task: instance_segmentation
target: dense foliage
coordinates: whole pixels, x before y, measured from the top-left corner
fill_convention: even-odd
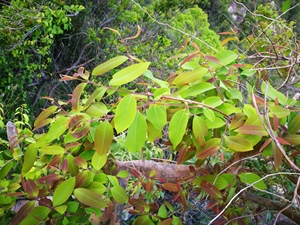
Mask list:
[[[74,27],[78,31],[88,33],[84,48],[96,47],[89,52],[94,55],[101,47],[106,56],[96,55],[102,62],[89,69],[80,63],[74,64],[61,75],[60,83],[67,87],[63,96],[49,94],[42,98],[48,103],[31,125],[26,105],[21,105],[13,113],[14,120],[6,123],[7,112],[5,102],[0,105],[0,127],[3,131],[6,125],[7,138],[0,139],[0,214],[0,223],[23,224],[77,224],[100,223],[120,224],[123,219],[129,224],[188,224],[188,213],[198,207],[207,211],[197,224],[257,224],[261,221],[276,222],[282,214],[299,224],[300,216],[297,208],[300,174],[299,162],[300,126],[298,83],[299,47],[293,23],[280,18],[271,4],[257,7],[251,20],[258,26],[245,39],[237,27],[221,32],[222,42],[216,33],[209,29],[207,17],[200,8],[188,5],[198,1],[186,1],[181,12],[170,12],[165,7],[172,1],[159,1],[142,7],[129,0],[119,5],[112,1],[105,1],[105,5],[125,12],[113,19],[120,27],[107,26],[111,22],[103,21],[99,30],[92,26],[98,22],[93,16],[89,20],[78,18],[73,23],[88,23],[85,27]],[[49,43],[69,29],[71,22],[66,12],[72,7],[75,14],[83,9],[79,0],[73,7],[58,2],[37,9],[36,13],[52,12],[50,17],[38,17],[33,26],[25,27],[18,38],[22,37],[42,20],[39,34],[49,36]],[[10,6],[2,7],[3,13],[17,7],[29,8],[28,18],[35,17],[33,3],[15,4],[23,1],[12,1]],[[5,40],[11,42],[12,50],[30,48],[26,45],[27,39],[14,46],[18,39],[6,35]],[[37,34],[32,36],[34,42],[33,51],[41,51],[46,48]],[[93,8],[83,7],[92,15],[104,6],[98,2]],[[163,23],[156,27],[157,19],[169,18],[168,24]],[[82,54],[80,60],[88,61],[89,54],[79,49]],[[21,79],[36,79],[32,73],[24,74]],[[29,60],[32,55],[26,50],[21,57]],[[40,53],[40,59],[46,60],[49,55]],[[32,65],[42,66],[42,62],[33,60]],[[80,43],[78,35],[70,44]],[[156,19],[152,16],[155,10],[159,10]],[[62,56],[71,51],[61,50]],[[51,68],[51,59],[45,68]],[[32,68],[20,68],[22,72]],[[46,22],[51,28],[43,27]],[[101,42],[106,39],[106,46]]]

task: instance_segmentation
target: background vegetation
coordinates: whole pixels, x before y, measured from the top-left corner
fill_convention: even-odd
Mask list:
[[[281,219],[300,222],[298,205],[300,125],[299,108],[299,45],[298,36],[299,4],[295,1],[254,2],[220,1],[170,1],[166,0],[144,1],[35,1],[12,0],[1,2],[0,27],[0,65],[1,69],[0,122],[1,133],[0,162],[0,219],[2,223],[23,224],[54,223],[58,224],[101,223],[117,224],[124,220],[129,224],[219,224],[258,224],[263,221],[275,223]],[[26,203],[19,209],[15,208],[20,201]]]

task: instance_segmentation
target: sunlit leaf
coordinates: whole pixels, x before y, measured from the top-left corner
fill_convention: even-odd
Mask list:
[[[276,100],[274,99],[278,98],[279,103],[283,105],[286,105],[287,104],[287,100],[286,96],[275,89],[269,84],[267,86],[267,83],[263,81],[261,87],[261,91],[273,100]],[[268,87],[267,92],[266,94],[266,87]]]
[[[115,128],[117,131],[119,133],[125,130],[126,129],[131,125],[135,118],[136,114],[136,104],[137,106],[136,100],[133,95],[126,95],[119,103],[117,107],[114,119]]]
[[[244,134],[251,134],[261,136],[267,136],[268,134],[265,129],[261,126],[253,125],[244,125],[235,130],[237,132]]]
[[[238,113],[232,118],[229,128],[231,130],[233,130],[237,128],[242,126],[244,123],[244,119],[245,115],[242,113]]]
[[[283,138],[288,142],[291,144],[298,145],[300,144],[300,134],[288,134],[283,137]]]
[[[95,100],[100,101],[105,93],[107,89],[107,87],[98,87],[89,97],[87,101],[85,103],[83,107],[83,109],[85,109]]]
[[[263,181],[264,180],[258,181],[260,182],[257,182],[258,180],[262,179],[256,174],[252,173],[241,173],[243,174],[239,174],[239,177],[242,182],[250,185],[253,184],[254,188],[255,186],[256,189],[263,190],[267,189],[267,187]],[[252,183],[256,182],[255,184]]]
[[[102,195],[107,189],[102,183],[98,182],[93,182],[89,184],[86,188],[100,195]]]
[[[45,146],[40,148],[40,151],[45,154],[49,155],[53,155],[64,154],[65,150],[65,149],[58,145],[52,145],[50,146]]]
[[[100,102],[95,102],[97,103],[92,103],[86,111],[87,114],[92,117],[101,117],[107,114],[108,113],[108,109],[106,105],[104,103]]]
[[[107,156],[106,154],[100,155],[96,152],[95,152],[92,158],[92,165],[94,169],[98,171],[99,170],[106,164],[107,160]]]
[[[269,116],[272,117],[273,117],[273,114],[275,114],[277,118],[283,118],[289,116],[290,112],[290,111],[280,106],[271,106],[269,107],[270,111]]]
[[[157,215],[162,218],[167,218],[168,216],[168,212],[166,207],[163,203],[160,207],[158,212]]]
[[[147,118],[152,124],[156,129],[162,129],[167,122],[167,117],[166,108],[162,106],[152,105],[147,111]]]
[[[124,56],[117,56],[99,65],[92,71],[92,75],[95,76],[101,75],[115,68],[123,63],[127,60],[128,60],[128,57]]]
[[[244,138],[236,136],[226,136],[225,138],[225,142],[228,147],[233,150],[239,152],[244,152],[253,150],[253,147],[249,141]]]
[[[208,108],[203,108],[203,111],[204,115],[209,121],[214,122],[215,122],[215,118],[216,118],[213,110],[212,110]]]
[[[188,118],[189,118],[188,114],[187,114],[185,109],[183,109],[176,112],[171,119],[169,126],[169,138],[172,143],[175,150],[176,147],[181,141],[186,131],[186,127],[188,122]]]
[[[24,154],[24,160],[22,168],[22,174],[24,174],[28,172],[32,167],[37,158],[38,148],[33,144],[29,144],[27,148],[25,153]],[[1,175],[0,177],[1,179]]]
[[[216,87],[212,84],[207,82],[202,82],[196,85],[193,85],[189,88],[180,92],[180,95],[184,98],[191,96],[193,97],[210,90],[215,88]]]
[[[201,79],[208,71],[208,69],[200,66],[201,67],[199,67],[192,71],[184,72],[177,76],[172,83],[176,85],[181,85],[188,84]]]
[[[120,204],[124,204],[128,202],[128,197],[123,187],[122,187],[118,185],[113,187],[110,190],[113,197],[116,202]]]
[[[133,122],[129,127],[126,139],[125,145],[131,153],[137,152],[141,150],[144,145],[146,139],[147,129],[147,124],[145,119],[143,115],[138,111],[136,114],[136,116]]]
[[[67,130],[68,126],[68,121],[71,119],[68,117],[59,117],[56,121],[52,123],[48,132],[47,133],[46,141],[49,142],[50,142],[56,139],[62,135]]]
[[[106,155],[107,152],[112,142],[113,138],[113,129],[111,125],[108,121],[105,121],[101,123],[100,124],[97,128],[95,134],[94,146],[96,151],[99,155]]]
[[[220,97],[214,96],[210,96],[212,97],[209,97],[204,100],[204,104],[214,107],[221,106],[219,105],[223,104],[223,102]]]
[[[76,198],[77,199],[82,203],[88,206],[94,207],[97,208],[103,208],[107,207],[107,205],[103,199],[96,193],[88,189],[84,188],[78,188],[74,189],[74,194]]]
[[[67,156],[68,167],[67,169],[69,173],[73,176],[76,176],[78,174],[79,170],[78,166],[76,165],[74,161],[75,159],[73,155],[69,154]]]
[[[66,180],[59,184],[57,188],[55,190],[53,194],[53,206],[55,207],[64,203],[67,201],[73,192],[73,190],[75,186],[75,177],[72,177],[67,180]]]
[[[154,223],[148,215],[144,215],[137,217],[133,222],[132,224],[135,225],[154,225]]]
[[[110,86],[119,86],[127,83],[137,78],[145,72],[148,68],[150,64],[150,62],[144,62],[142,63],[134,64],[127,67],[119,71],[115,74],[113,76],[110,82],[109,83]]]
[[[51,115],[57,110],[57,106],[53,106],[55,105],[49,107],[39,114],[39,115],[36,119],[34,123],[34,127],[35,126],[43,120],[47,119],[50,115]]]
[[[77,85],[73,92],[71,100],[72,108],[75,110],[79,109],[78,108],[80,97],[83,92],[84,89],[86,85],[86,83],[79,83],[81,84]]]

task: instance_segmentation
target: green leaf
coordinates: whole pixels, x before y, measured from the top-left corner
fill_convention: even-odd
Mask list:
[[[87,114],[92,117],[101,117],[105,115],[106,115],[109,110],[108,110],[106,105],[104,103],[100,102],[96,102],[96,103],[91,104],[87,110],[86,111]]]
[[[271,106],[269,107],[270,111],[268,114],[270,117],[273,117],[274,113],[277,117],[278,118],[283,118],[289,116],[290,112],[290,111],[280,106]]]
[[[168,212],[166,207],[163,203],[160,207],[157,215],[162,218],[167,218],[168,216]]]
[[[211,155],[217,151],[220,147],[220,142],[221,142],[220,138],[211,138],[202,145],[198,151],[197,150],[196,157],[199,159],[203,159]]]
[[[222,65],[225,66],[232,63],[233,62],[238,58],[238,55],[232,51],[230,50],[223,50],[219,52],[214,56],[219,59]],[[219,64],[212,62],[207,63],[212,67],[216,69],[222,67]]]
[[[155,141],[157,138],[161,137],[162,131],[162,130],[157,129],[153,126],[151,122],[148,122],[147,125],[147,133],[148,141],[151,142]]]
[[[167,117],[166,108],[163,106],[152,105],[147,111],[147,118],[152,124],[155,128],[159,130],[163,129],[163,128],[167,122]]]
[[[110,86],[119,86],[127,83],[137,78],[146,71],[150,64],[150,62],[144,62],[142,63],[134,64],[127,67],[117,72],[117,73],[113,75],[113,77],[109,83]]]
[[[201,83],[194,85],[187,89],[180,92],[180,95],[184,98],[186,98],[190,96],[193,97],[198,95],[207,91],[215,88],[216,87],[212,84],[207,82],[201,82]]]
[[[226,136],[225,138],[225,142],[228,147],[233,150],[239,152],[244,152],[253,150],[253,147],[249,141],[244,138],[236,136]]]
[[[113,138],[113,129],[111,125],[108,121],[105,121],[101,123],[100,124],[97,128],[95,134],[94,143],[94,147],[96,151],[100,156],[102,155],[106,155],[107,152],[112,142]]]
[[[100,195],[102,195],[107,189],[102,183],[98,182],[94,182],[90,183],[87,187],[87,189],[88,189]]]
[[[214,111],[208,108],[203,108],[203,111],[204,115],[209,121],[214,122],[216,117],[215,116]]]
[[[284,13],[285,12],[290,8],[291,4],[291,0],[287,0],[283,2],[282,5],[282,12]]]
[[[76,180],[75,177],[72,177],[67,180],[66,180],[59,184],[57,188],[55,190],[53,194],[53,206],[55,207],[64,203],[67,201],[73,192],[73,188],[74,190]]]
[[[136,115],[136,104],[137,106],[136,100],[133,95],[127,95],[121,100],[116,109],[116,111],[114,119],[115,128],[117,132],[118,133],[122,132],[130,126],[134,120]]]
[[[35,207],[34,207],[27,217],[21,222],[20,221],[19,225],[37,225],[41,223],[48,215],[51,211],[51,209],[47,207],[43,206],[37,206]]]
[[[115,68],[123,63],[127,60],[128,60],[128,57],[124,56],[117,56],[99,65],[92,71],[92,75],[95,76],[101,75]]]
[[[35,207],[35,205],[36,201],[29,201],[27,202],[22,206],[21,207],[14,217],[11,223],[9,224],[12,225],[19,225],[29,214]],[[27,225],[31,224],[32,223],[28,223]]]
[[[173,145],[174,150],[176,147],[181,141],[186,131],[186,127],[188,122],[188,118],[189,118],[188,114],[187,114],[185,109],[183,109],[176,112],[171,119],[169,126],[169,138]]]
[[[215,117],[214,121],[206,120],[205,121],[206,124],[208,129],[214,129],[222,127],[227,123],[222,119],[218,117]]]
[[[64,154],[65,150],[65,149],[58,145],[52,145],[50,146],[45,146],[40,148],[40,151],[45,154],[50,155],[55,155]]]
[[[65,213],[68,207],[67,205],[61,205],[54,208],[54,209],[61,214],[61,215]]]
[[[148,215],[144,215],[137,217],[133,222],[132,224],[135,225],[154,225],[154,223]]]
[[[37,158],[38,149],[34,144],[30,144],[27,148],[27,149],[24,155],[24,160],[22,168],[22,174],[24,174],[28,172],[32,167]],[[1,175],[0,177],[1,179]]]
[[[129,176],[129,172],[125,170],[120,170],[122,171],[118,172],[119,173],[115,176],[122,178],[127,178]]]
[[[208,133],[208,129],[206,124],[203,118],[196,116],[194,116],[193,121],[192,127],[193,133],[200,147],[201,146],[205,143],[205,137]]]
[[[59,117],[56,121],[52,123],[49,130],[47,134],[46,140],[48,143],[60,137],[66,131],[68,127],[68,123],[70,119],[69,117]]]
[[[169,83],[165,81],[155,78],[150,70],[146,70],[143,74],[143,75],[151,80],[157,84],[161,87],[163,88],[167,88],[169,87]]]
[[[208,69],[204,67],[199,66],[199,67],[195,69],[192,71],[184,72],[180,74],[176,77],[172,83],[176,85],[183,85],[188,84],[201,79],[208,71]]]
[[[128,202],[128,198],[127,194],[123,188],[124,187],[122,187],[118,185],[113,187],[110,190],[113,197],[116,202],[120,204],[124,204]]]
[[[261,179],[257,174],[251,173],[241,173],[243,174],[239,174],[239,177],[242,182],[250,185],[254,183],[255,182],[256,182]],[[262,180],[257,183],[253,185],[256,189],[263,190],[267,189],[267,187],[263,181],[264,180]]]
[[[145,119],[143,115],[138,111],[134,120],[130,127],[129,127],[126,139],[125,145],[131,153],[137,152],[141,150],[144,145],[146,139],[147,129],[147,124]]]
[[[88,206],[94,207],[97,208],[103,208],[107,207],[107,205],[103,199],[96,193],[88,189],[84,188],[77,188],[74,190],[74,194],[76,198],[80,202]]]
[[[106,164],[107,160],[107,156],[106,154],[100,155],[96,152],[95,152],[92,158],[92,161],[91,162],[94,169],[98,171],[99,170]]]
[[[233,130],[237,128],[242,126],[244,123],[244,119],[245,115],[242,113],[237,113],[232,119],[230,124],[229,127],[230,130]]]
[[[209,97],[204,100],[204,104],[214,107],[214,108],[221,105],[222,103],[223,105],[223,102],[220,97],[214,96],[210,96],[212,97]]]
[[[287,104],[287,100],[286,96],[275,89],[269,84],[268,83],[268,87],[267,94],[266,91],[267,83],[263,81],[261,86],[261,90],[263,94],[266,94],[267,96],[273,100],[276,100],[274,99],[278,98],[278,102],[283,105],[286,105]]]
[[[298,116],[295,116],[289,124],[288,128],[288,132],[291,134],[293,134],[297,133],[300,129],[300,114],[296,115]]]
[[[84,109],[88,108],[91,103],[96,99],[98,101],[100,101],[105,93],[107,89],[107,87],[98,87],[90,96],[86,102],[85,103],[83,107],[83,109]]]
[[[291,144],[298,145],[300,144],[300,135],[298,134],[288,134],[284,136],[284,139]]]
[[[0,179],[3,179],[8,173],[11,169],[13,165],[13,161],[8,161],[10,162],[7,162],[4,166],[0,167],[1,168],[0,171]],[[37,160],[35,159],[37,158],[33,158],[33,161]]]

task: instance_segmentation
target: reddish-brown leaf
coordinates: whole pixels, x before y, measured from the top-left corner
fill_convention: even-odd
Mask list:
[[[213,198],[216,199],[222,198],[222,195],[219,189],[214,186],[214,185],[209,182],[204,180],[204,181],[201,182],[201,186],[203,190]]]
[[[60,163],[63,157],[63,155],[59,154],[60,155],[56,155],[50,162],[47,167],[49,170],[50,167],[54,167]]]
[[[190,54],[188,57],[187,57],[181,62],[180,67],[186,63],[194,58],[198,57],[199,55],[199,53],[197,52],[195,53]]]
[[[83,171],[79,173],[76,175],[76,181],[75,188],[81,187],[85,182],[86,181],[88,177],[88,173],[85,171]]]
[[[273,114],[273,118],[274,130],[276,133],[278,131],[279,123],[278,116],[277,118],[276,114]]]
[[[290,145],[290,143],[284,139],[279,137],[276,137],[276,138],[280,144],[285,145]]]
[[[281,152],[274,142],[272,142],[272,151],[273,151],[275,171],[278,171],[279,168],[282,163],[282,154]]]
[[[183,192],[180,192],[180,202],[184,208],[185,209],[189,208],[188,207],[188,205],[186,199],[186,194],[183,190]]]
[[[77,85],[73,92],[71,101],[72,107],[75,110],[77,110],[79,102],[80,97],[83,91],[85,86],[86,86],[86,83],[82,83],[78,85]]]
[[[137,170],[133,169],[132,168],[131,173],[137,178],[141,177],[140,176],[140,174]]]
[[[26,187],[25,189],[28,194],[30,198],[35,198],[37,197],[39,193],[39,189],[35,182],[33,180],[29,179],[25,182],[25,187]]]
[[[177,162],[177,164],[181,164],[184,158],[188,148],[186,148],[188,147],[184,145],[182,146],[181,147],[179,151]]]
[[[61,170],[64,174],[65,173],[68,171],[68,161],[65,157],[65,159],[63,159],[63,161],[61,165]]]
[[[35,201],[29,201],[25,203],[19,210],[14,217],[11,223],[9,224],[12,225],[19,225],[24,218],[32,211],[35,206]]]
[[[173,218],[169,218],[164,220],[160,223],[158,224],[160,225],[172,225]]]
[[[177,183],[166,183],[162,184],[162,187],[166,190],[173,192],[179,192],[181,189],[180,184],[178,187]]]
[[[203,58],[208,61],[213,62],[217,64],[221,64],[220,60],[214,56],[204,55]]]
[[[86,168],[87,167],[87,163],[86,160],[79,156],[76,156],[74,160],[74,163],[79,167]]]
[[[200,51],[200,49],[198,45],[194,42],[190,41],[191,46],[192,46],[198,51]]]
[[[41,184],[44,184],[44,182],[48,183],[46,182],[57,181],[60,179],[61,179],[62,176],[58,174],[51,174],[47,175],[38,179],[37,182]]]
[[[196,154],[198,159],[205,159],[210,156],[214,154],[214,153],[218,151],[219,147],[220,146],[212,146],[202,152],[198,154],[198,153]]]
[[[260,152],[264,149],[271,143],[272,139],[270,138],[266,140],[262,146],[261,145],[259,152],[260,150]]]

